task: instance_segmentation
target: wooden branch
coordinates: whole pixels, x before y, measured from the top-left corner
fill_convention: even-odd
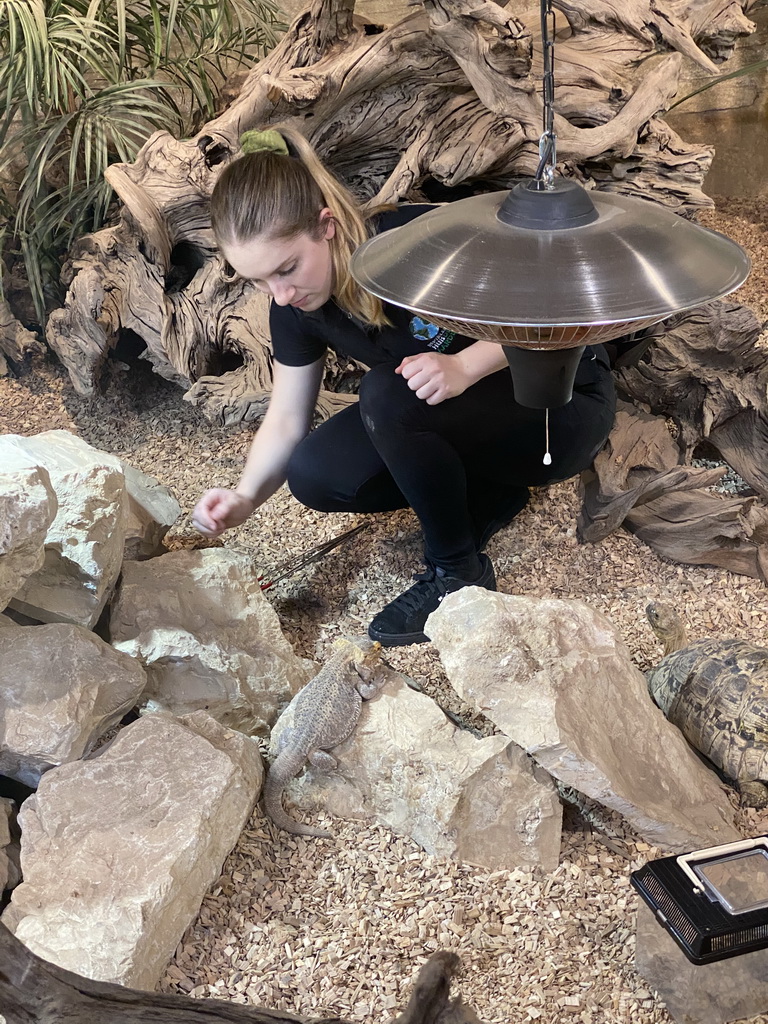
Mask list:
[[[482,1024],[472,1009],[464,1004],[459,996],[454,1001],[449,1000],[451,981],[460,968],[460,961],[458,955],[447,952],[436,952],[420,972],[414,985],[413,993],[405,1010],[392,1024]]]
[[[735,303],[715,302],[672,318],[669,330],[649,348],[642,362],[616,373],[620,390],[658,415],[650,416],[629,405],[619,405],[613,431],[604,450],[596,458],[593,470],[582,475],[583,503],[578,525],[580,540],[599,541],[622,525],[660,554],[682,563],[715,565],[768,582],[768,507],[753,496],[726,497],[706,491],[724,472],[723,467],[706,470],[684,465],[703,441],[718,453],[763,499],[768,498],[768,353],[756,345],[762,326],[751,311]],[[678,442],[672,440],[663,417],[671,417],[678,427]]]
[[[764,498],[768,498],[768,418],[763,410],[752,408],[748,408],[734,414],[729,419],[710,430],[709,440],[718,451],[724,460]]]
[[[700,491],[685,493],[670,493],[633,509],[628,513],[624,526],[659,554],[679,563],[698,565],[712,565],[768,582],[768,509],[758,506],[754,498],[729,498]]]
[[[172,244],[169,230],[156,204],[147,190],[139,187],[128,174],[122,164],[114,164],[106,169],[105,178],[120,198],[132,216],[137,230],[143,241],[144,253],[148,261],[168,269],[170,265]]]
[[[625,403],[619,403],[615,423],[605,447],[596,458],[592,469],[581,474],[583,504],[576,525],[581,542],[599,542],[622,525],[659,554],[681,563],[715,565],[768,582],[768,509],[751,497],[727,497],[706,491],[724,475],[725,466],[706,469],[678,464],[683,454],[668,432],[664,417],[648,415]],[[768,459],[768,448],[763,448],[762,459]]]
[[[503,118],[490,112],[476,99],[460,96],[446,102],[436,93],[434,106],[430,105],[420,123],[418,132],[404,150],[392,172],[371,201],[372,206],[392,202],[416,187],[429,174],[445,185],[454,186],[464,181],[479,178],[492,178],[515,160],[528,140],[520,125],[511,131]],[[534,157],[525,154],[525,165],[534,163]]]
[[[628,404],[619,402],[614,425],[605,446],[594,460],[593,468],[582,473],[581,480],[583,503],[578,519],[578,536],[584,542],[595,543],[601,541],[621,526],[633,508],[655,500],[669,492],[711,486],[723,476],[724,469],[705,470],[679,465],[680,452],[670,435],[663,418],[646,414]]]
[[[720,63],[730,57],[738,39],[756,31],[756,27],[743,12],[755,6],[755,0],[748,0],[744,3],[735,3],[730,0],[712,0],[691,5],[685,0],[674,0],[674,5],[684,9],[690,33],[694,39],[702,41],[713,57]]]
[[[574,36],[581,37],[615,38],[617,32],[625,32],[633,36],[647,48],[648,52],[653,52],[659,39],[663,40],[669,48],[689,57],[708,72],[718,73],[718,67],[697,45],[689,28],[683,20],[675,15],[672,4],[615,2],[617,0],[593,0],[586,9],[583,4],[568,3],[564,0],[556,0],[555,5],[566,17]]]
[[[618,387],[626,396],[649,407],[651,412],[672,418],[680,431],[680,444],[685,462],[702,441],[708,442],[764,498],[768,498],[768,448],[764,440],[768,437],[768,352],[757,345],[762,326],[750,309],[736,303],[724,301],[708,304],[673,318],[667,333],[649,349],[645,359],[636,366],[622,370],[617,376]]]
[[[602,191],[613,191],[643,199],[655,199],[667,207],[683,212],[709,206],[711,201],[692,185],[691,167],[696,166],[702,178],[707,174],[714,155],[714,148],[685,143],[666,123],[656,118],[651,118],[641,131],[634,151],[627,159],[617,157],[610,165],[588,165],[589,172]]]
[[[0,921],[0,1012],[9,1024],[126,1024],[219,1024],[350,1024],[337,1017],[310,1020],[304,1017],[221,1001],[151,993],[87,979],[49,963],[31,952]]]
[[[502,41],[492,43],[481,29],[485,7],[481,4],[474,21],[462,16],[464,0],[425,0],[425,8],[429,14],[432,33],[459,64],[483,104],[490,110],[500,114],[512,110],[531,140],[537,139],[541,133],[543,102],[533,79],[521,80],[506,76],[505,68],[492,59],[493,51]],[[557,113],[554,119],[560,157],[586,160],[611,150],[627,157],[636,146],[638,129],[660,110],[666,109],[676,93],[681,61],[679,54],[673,54],[654,67],[617,114],[608,123],[589,128],[578,128]],[[513,42],[518,49],[522,40],[511,27],[503,41],[508,48]]]
[[[31,952],[0,921],[0,1013],[8,1024],[194,1024],[350,1024],[338,1017],[310,1018],[259,1007],[248,1007],[230,1002],[146,992],[84,978],[47,962]],[[480,1024],[477,1015],[459,999],[450,1000],[450,984],[460,965],[459,958],[452,953],[436,952],[421,970],[415,982],[413,995],[405,1012],[393,1024]]]
[[[225,280],[220,263],[210,251],[196,250],[199,267],[173,267],[165,220],[159,220],[158,207],[123,174],[119,179],[133,205],[120,226],[83,239],[74,255],[74,274],[68,309],[54,311],[48,323],[48,342],[67,366],[81,393],[90,394],[96,389],[103,361],[116,342],[120,328],[132,330],[146,342],[146,357],[158,373],[186,389],[184,398],[200,408],[207,420],[220,426],[253,421],[264,415],[271,387],[271,352],[268,329],[268,303],[265,297],[241,280]],[[324,391],[319,395],[318,408],[324,418],[355,400],[353,396]],[[136,211],[152,237],[151,253],[142,246],[143,232],[136,232],[133,210],[147,200],[149,205]],[[82,322],[89,344],[83,347],[80,336],[73,336],[73,316],[85,308],[91,315]],[[238,369],[222,373],[219,366],[226,360],[242,363]],[[173,287],[168,283],[174,270],[183,277]],[[103,267],[109,266],[109,286],[104,286]]]

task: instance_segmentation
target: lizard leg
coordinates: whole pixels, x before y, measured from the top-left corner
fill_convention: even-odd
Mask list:
[[[308,754],[308,759],[313,766],[324,771],[331,771],[335,769],[337,765],[337,760],[331,754],[326,751],[318,750],[314,750]]]

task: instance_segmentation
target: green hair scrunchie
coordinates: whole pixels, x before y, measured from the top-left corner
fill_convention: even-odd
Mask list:
[[[243,154],[249,154],[264,151],[290,156],[286,141],[278,131],[273,129],[267,130],[249,130],[242,134],[239,141]]]

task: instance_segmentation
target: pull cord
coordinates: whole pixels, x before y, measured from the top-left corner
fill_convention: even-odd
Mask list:
[[[543,464],[548,467],[552,462],[552,457],[549,448],[549,409],[545,408],[545,453],[543,457]]]

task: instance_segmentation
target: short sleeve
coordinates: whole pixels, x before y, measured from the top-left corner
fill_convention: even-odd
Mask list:
[[[283,365],[294,366],[303,366],[312,364],[325,355],[327,348],[326,342],[319,332],[314,331],[311,318],[301,314],[291,306],[279,306],[273,301],[270,306],[269,319],[271,340],[274,358]]]

